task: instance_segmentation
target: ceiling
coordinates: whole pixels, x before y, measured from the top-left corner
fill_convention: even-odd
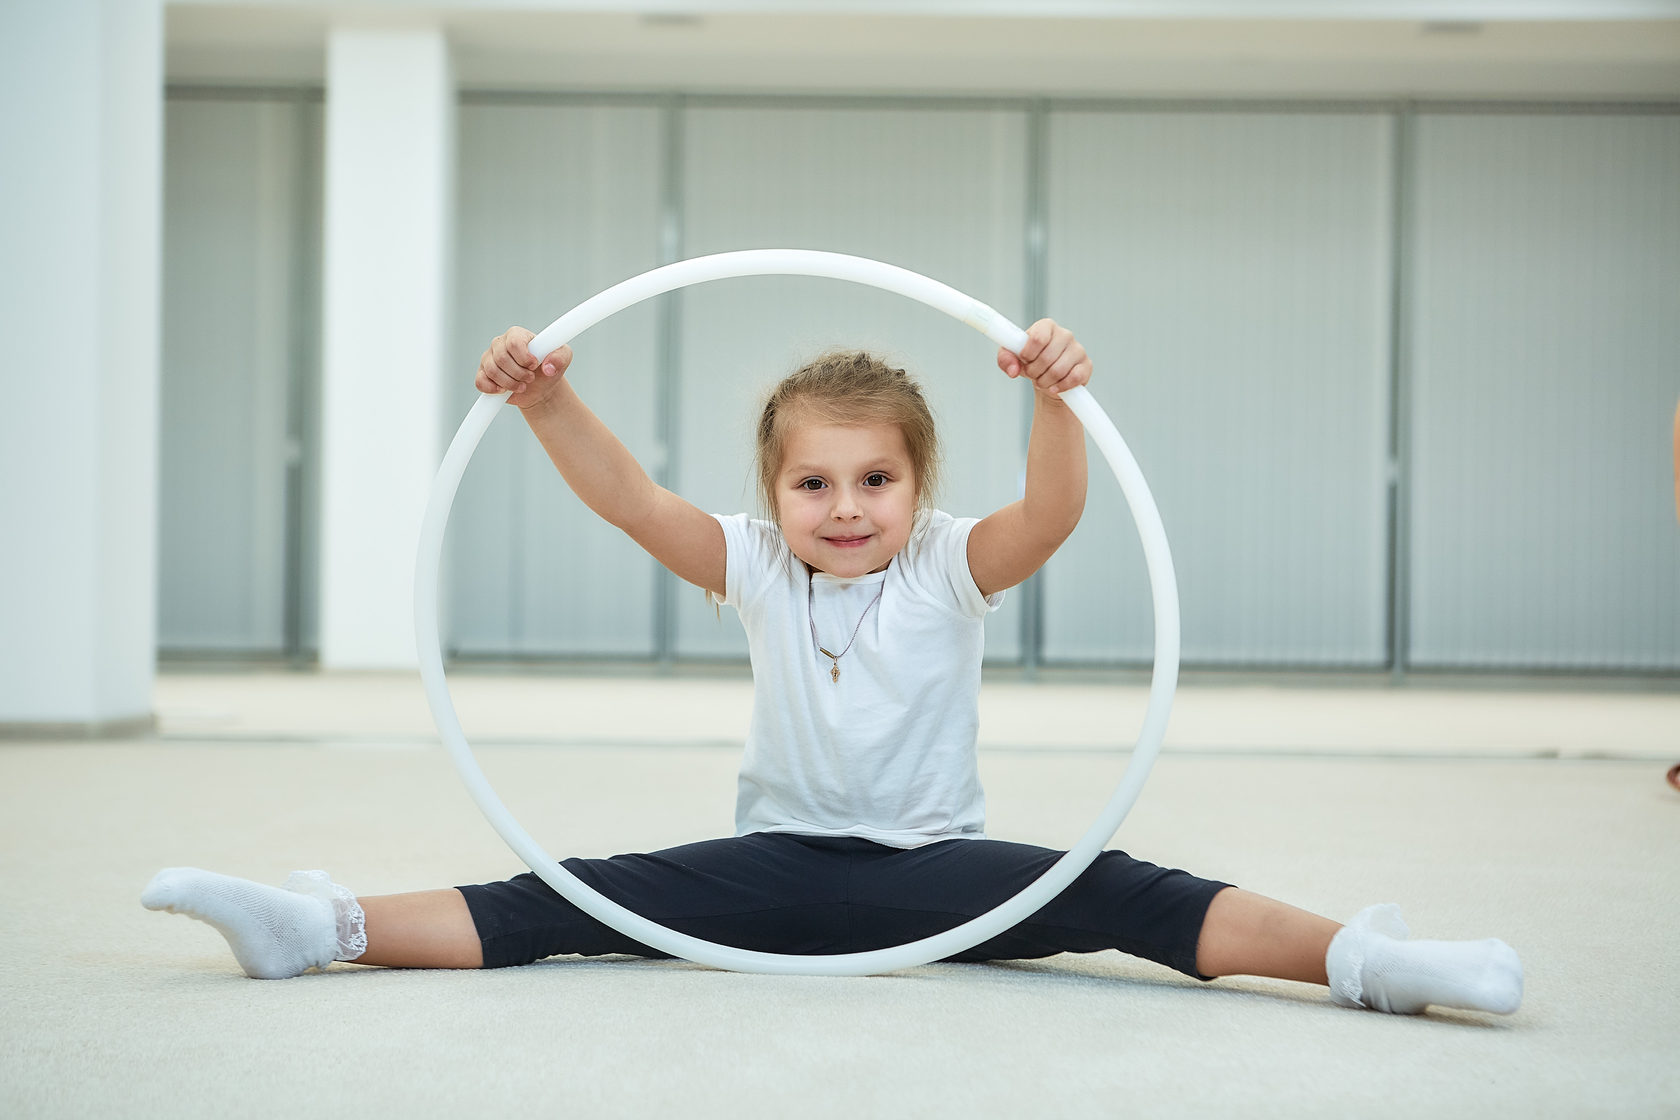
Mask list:
[[[326,36],[334,26],[442,26],[449,37],[461,87],[499,90],[750,92],[1205,98],[1365,98],[1680,101],[1680,5],[1654,0],[1524,4],[1332,3],[1194,5],[1196,11],[1294,11],[1294,16],[1162,18],[1158,12],[1193,10],[1162,3],[951,3],[701,4],[676,0],[649,12],[634,4],[364,2],[333,5],[176,0],[165,5],[167,79],[176,84],[318,85],[323,81]],[[1573,12],[1568,19],[1441,19],[1471,7],[1476,11]],[[1369,18],[1325,18],[1323,14],[1358,11]],[[1081,14],[1110,8],[1125,15]],[[1621,18],[1580,18],[1582,11]],[[1431,18],[1391,18],[1398,12]]]

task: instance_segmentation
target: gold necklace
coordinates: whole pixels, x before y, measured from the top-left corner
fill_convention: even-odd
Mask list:
[[[885,579],[883,578],[881,587],[862,613],[851,637],[846,646],[838,654],[831,652],[822,646],[818,638],[814,621],[814,580],[808,579],[808,618],[813,642],[821,654],[830,658],[832,663],[830,673],[832,682],[837,684],[840,676],[839,659],[844,656],[855,642],[863,621],[869,612],[880,600],[884,591]]]

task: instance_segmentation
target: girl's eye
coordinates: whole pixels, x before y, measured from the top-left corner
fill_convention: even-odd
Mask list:
[[[873,488],[878,488],[887,484],[887,480],[886,476],[880,473],[872,473],[865,478],[865,484]]]
[[[809,491],[814,491],[822,489],[824,485],[823,480],[816,478],[809,478],[800,483],[800,488]]]

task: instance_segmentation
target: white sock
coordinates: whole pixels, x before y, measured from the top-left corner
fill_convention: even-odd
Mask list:
[[[1506,1014],[1517,1011],[1523,995],[1522,968],[1517,953],[1502,941],[1411,941],[1397,905],[1387,904],[1366,908],[1333,938],[1326,960],[1333,1000],[1339,1004],[1399,1014],[1419,1014],[1429,1005]]]
[[[353,960],[366,950],[364,913],[350,890],[332,883],[324,871],[294,871],[282,889],[193,868],[169,868],[157,873],[140,899],[146,908],[184,914],[211,925],[226,938],[236,958],[248,976],[267,980],[296,976],[310,968],[323,968],[335,960]]]

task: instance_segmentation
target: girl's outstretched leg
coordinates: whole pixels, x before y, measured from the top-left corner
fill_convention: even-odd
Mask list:
[[[1326,954],[1340,924],[1250,891],[1232,887],[1219,892],[1209,906],[1197,946],[1197,970],[1206,976],[1252,975],[1299,981],[1327,985]]]
[[[475,969],[483,967],[482,943],[464,897],[458,889],[444,889],[359,899],[366,913],[367,948],[356,963],[389,967]]]
[[[1509,1014],[1519,1007],[1523,991],[1521,963],[1514,951],[1502,941],[1411,941],[1396,906],[1376,906],[1364,911],[1345,926],[1251,892],[1230,888],[1217,894],[1209,907],[1198,944],[1197,967],[1205,976],[1256,975],[1329,985],[1336,1003],[1401,1014],[1418,1014],[1431,1005]]]

